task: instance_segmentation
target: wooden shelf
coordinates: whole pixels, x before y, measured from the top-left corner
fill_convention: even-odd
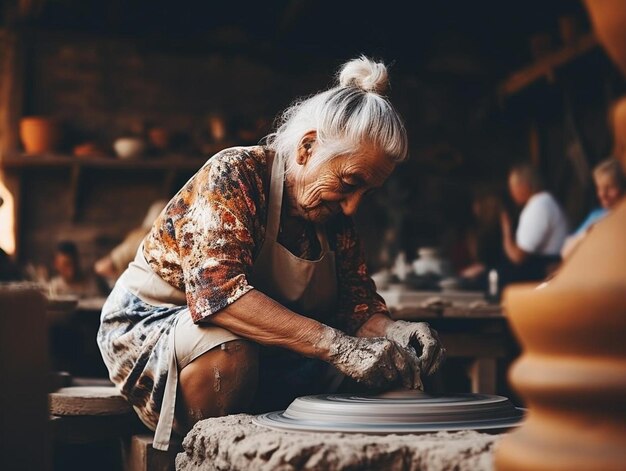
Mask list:
[[[16,179],[20,180],[19,175],[30,170],[50,169],[55,168],[69,170],[69,179],[68,183],[72,204],[69,218],[74,221],[80,220],[81,207],[80,202],[84,188],[83,181],[83,175],[90,169],[108,169],[138,171],[161,171],[163,175],[161,184],[163,197],[169,197],[176,189],[174,185],[181,174],[195,172],[205,163],[208,158],[195,158],[184,155],[170,155],[138,158],[134,159],[121,159],[114,157],[78,157],[70,155],[57,154],[39,155],[15,154],[7,154],[0,161],[0,169],[13,173]]]
[[[68,155],[55,154],[45,155],[14,155],[6,155],[0,162],[0,167],[7,169],[49,168],[58,167],[101,168],[140,170],[170,170],[193,171],[197,170],[205,163],[206,159],[177,155],[171,155],[159,157],[148,157],[133,159],[121,159],[113,157],[79,157]]]
[[[541,78],[553,79],[554,75],[555,69],[566,64],[571,61],[598,46],[598,42],[593,33],[587,33],[579,38],[576,42],[572,44],[550,53],[539,59],[534,63],[524,68],[513,73],[498,86],[497,93],[501,100],[520,91]]]

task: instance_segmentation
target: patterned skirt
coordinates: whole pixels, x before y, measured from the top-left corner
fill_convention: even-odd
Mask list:
[[[131,404],[144,424],[154,431],[157,425],[163,401],[172,352],[171,336],[175,335],[175,327],[178,316],[189,315],[188,306],[158,307],[146,303],[117,283],[103,307],[97,341],[111,380]],[[327,393],[335,391],[342,379],[341,375],[323,361],[307,358],[281,348],[260,347],[259,352],[259,383],[252,411],[258,413],[286,408],[293,399],[303,395]],[[175,423],[174,428],[180,430]]]
[[[127,398],[145,425],[154,430],[158,422],[171,358],[170,336],[174,335],[174,326],[178,315],[190,315],[187,306],[157,307],[146,303],[117,283],[112,291],[102,309],[100,328],[97,335],[97,342],[112,382],[120,389],[121,394]]]

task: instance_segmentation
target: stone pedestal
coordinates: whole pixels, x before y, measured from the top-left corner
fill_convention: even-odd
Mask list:
[[[176,461],[176,470],[258,470],[321,470],[332,471],[362,469],[377,469],[405,471],[453,469],[459,471],[492,470],[492,450],[500,436],[469,431],[418,435],[375,435],[279,431],[253,424],[252,416],[242,414],[204,420],[196,424],[183,441],[183,452],[178,454]]]

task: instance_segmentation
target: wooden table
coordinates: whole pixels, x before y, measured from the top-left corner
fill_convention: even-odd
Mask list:
[[[518,348],[517,343],[510,330],[504,310],[501,305],[487,303],[482,293],[466,292],[387,292],[383,291],[378,293],[386,300],[392,318],[399,320],[428,322],[438,333],[441,340],[447,351],[447,358],[469,358],[471,363],[468,372],[471,383],[471,391],[475,393],[498,394],[498,377],[503,371],[498,367],[498,363],[506,363],[517,355]]]

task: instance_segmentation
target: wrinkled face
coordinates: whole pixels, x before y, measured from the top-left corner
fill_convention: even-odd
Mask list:
[[[602,207],[606,209],[610,209],[621,199],[623,192],[617,183],[611,175],[599,173],[594,178],[597,192],[597,196]]]
[[[512,173],[509,177],[508,184],[510,193],[513,200],[518,206],[524,206],[532,194],[529,187],[516,173]]]
[[[372,145],[363,145],[360,150],[352,154],[340,155],[314,168],[311,164],[311,156],[315,152],[316,144],[312,143],[308,149],[303,149],[304,157],[297,162],[301,167],[288,180],[287,185],[291,205],[292,213],[316,223],[321,223],[341,212],[348,216],[354,215],[365,194],[381,186],[393,171],[395,164],[388,156]]]
[[[73,258],[67,254],[61,253],[56,253],[54,260],[54,267],[59,274],[65,281],[69,282],[74,281],[77,275],[76,264]]]

